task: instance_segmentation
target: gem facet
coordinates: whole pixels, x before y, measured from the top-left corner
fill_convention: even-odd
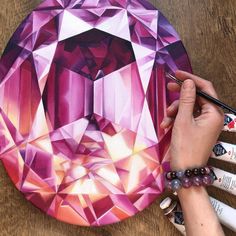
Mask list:
[[[174,71],[179,68],[191,72],[191,67],[185,50],[176,32],[161,13],[146,1],[136,0],[131,1],[125,0],[46,0],[20,25],[11,39],[0,61],[0,157],[9,175],[16,186],[29,201],[48,214],[60,220],[74,224],[96,226],[117,222],[133,215],[144,209],[160,195],[164,188],[163,172],[169,170],[169,159],[168,150],[171,131],[161,129],[160,124],[165,114],[166,107],[178,96],[166,91],[165,70]]]

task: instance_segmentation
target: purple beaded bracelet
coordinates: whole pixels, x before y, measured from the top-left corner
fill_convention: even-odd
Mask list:
[[[167,189],[174,191],[178,191],[181,187],[188,188],[192,186],[207,186],[212,185],[215,180],[216,180],[216,176],[213,171],[214,170],[210,167],[206,166],[207,167],[188,169],[184,171],[170,171],[166,173],[166,181],[165,185]]]

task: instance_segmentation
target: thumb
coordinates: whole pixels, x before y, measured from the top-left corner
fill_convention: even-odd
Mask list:
[[[196,87],[194,81],[188,79],[184,81],[181,87],[180,97],[179,108],[177,117],[180,119],[185,121],[192,120],[194,107],[195,106],[196,96]]]

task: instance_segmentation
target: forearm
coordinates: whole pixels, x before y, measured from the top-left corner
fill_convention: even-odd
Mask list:
[[[192,187],[188,189],[183,188],[178,191],[178,194],[183,211],[186,228],[187,235],[190,236],[200,236],[198,235],[205,236],[223,236],[224,233],[218,219],[216,214],[210,202],[208,194],[204,187]]]

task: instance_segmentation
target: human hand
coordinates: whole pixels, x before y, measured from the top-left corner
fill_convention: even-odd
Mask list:
[[[175,83],[169,83],[167,88],[171,91],[180,91],[180,99],[172,103],[167,109],[167,115],[163,120],[161,126],[163,128],[169,128],[173,123],[172,135],[170,147],[171,160],[170,164],[172,170],[184,170],[190,168],[205,166],[208,160],[214,145],[215,144],[222,129],[224,120],[224,113],[220,108],[214,105],[203,98],[199,97],[196,98],[196,87],[214,97],[217,98],[216,92],[211,82],[207,81],[189,73],[182,71],[176,71],[176,77],[181,80],[184,81],[181,87]],[[199,113],[195,114],[196,109],[199,109]]]

